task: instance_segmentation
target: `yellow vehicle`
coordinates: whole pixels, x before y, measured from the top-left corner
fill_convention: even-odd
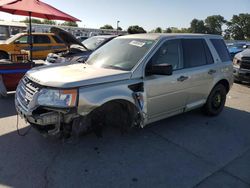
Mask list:
[[[46,58],[49,53],[53,53],[62,52],[67,50],[67,46],[61,38],[57,36],[53,33],[34,33],[32,34],[33,52],[33,59],[46,59]],[[15,53],[20,53],[22,49],[23,50],[28,50],[30,49],[29,40],[29,35],[26,33],[20,33],[10,38],[1,44],[0,45],[0,59],[9,59],[9,55]]]

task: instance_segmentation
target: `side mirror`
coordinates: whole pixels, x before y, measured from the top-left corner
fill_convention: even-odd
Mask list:
[[[20,44],[20,42],[21,41],[17,40],[13,43],[18,44]]]
[[[147,71],[147,74],[150,75],[172,75],[173,71],[173,69],[172,65],[168,64],[155,64],[151,66],[150,66]]]

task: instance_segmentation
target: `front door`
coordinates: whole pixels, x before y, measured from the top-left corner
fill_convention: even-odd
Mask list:
[[[145,91],[147,96],[147,116],[149,122],[153,121],[182,112],[185,106],[188,94],[186,92],[189,86],[187,80],[188,76],[185,70],[184,70],[181,40],[175,39],[173,40],[168,40],[163,43],[162,44],[147,64],[146,69],[153,64],[171,64],[173,67],[173,74],[169,76],[165,75],[146,75],[144,82]]]

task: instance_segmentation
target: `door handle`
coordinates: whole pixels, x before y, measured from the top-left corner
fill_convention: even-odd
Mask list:
[[[211,75],[216,73],[216,70],[212,69],[208,71],[208,75],[209,73]]]
[[[182,82],[188,79],[190,77],[185,76],[181,76],[176,80]]]

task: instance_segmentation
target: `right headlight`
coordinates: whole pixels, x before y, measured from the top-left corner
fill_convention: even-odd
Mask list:
[[[233,61],[233,65],[236,67],[240,67],[241,61],[236,58],[234,58]]]
[[[47,89],[42,89],[39,94],[38,97],[38,104],[43,106],[58,107],[64,107],[62,108],[69,107],[75,107],[77,102],[77,93],[78,93],[76,89],[69,90],[65,90]]]

